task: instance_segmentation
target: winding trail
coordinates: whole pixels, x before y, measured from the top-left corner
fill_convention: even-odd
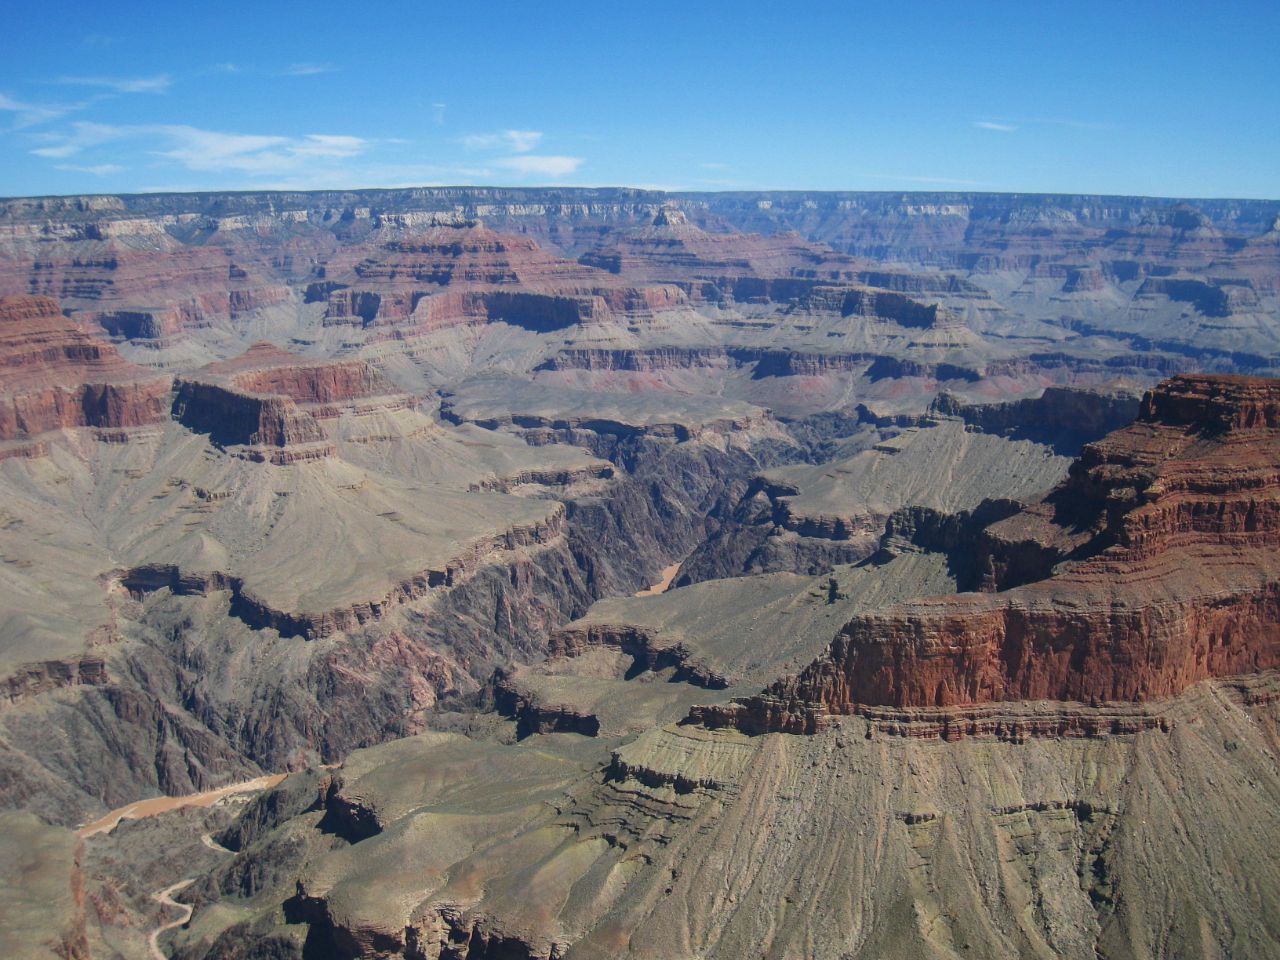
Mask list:
[[[159,948],[159,939],[165,932],[183,925],[191,919],[194,909],[192,905],[173,900],[172,895],[194,882],[194,878],[180,881],[152,895],[153,899],[165,906],[177,908],[182,915],[177,919],[159,926],[152,931],[147,939],[152,957],[156,960],[170,960]]]

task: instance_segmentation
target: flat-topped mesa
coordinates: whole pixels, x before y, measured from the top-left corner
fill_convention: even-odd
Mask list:
[[[795,285],[780,290],[802,291],[815,283],[849,281],[866,265],[823,244],[812,243],[796,233],[782,232],[767,237],[756,233],[710,233],[689,222],[687,215],[676,207],[661,208],[647,225],[614,232],[606,246],[581,255],[578,262],[635,280],[687,284],[692,295],[701,299],[728,298],[746,300],[753,289],[738,286],[744,279],[798,280]]]
[[[180,378],[176,383],[172,417],[193,431],[208,434],[214,443],[222,447],[244,447],[243,456],[248,459],[282,465],[334,455],[335,449],[312,414],[300,410],[290,397],[247,393],[219,383]]]
[[[400,408],[412,403],[412,398],[400,391],[375,365],[365,360],[313,361],[291,354],[268,343],[257,343],[240,356],[205,368],[207,373],[227,380],[235,388],[249,393],[284,396],[305,407],[312,416],[326,418],[337,416],[342,408],[364,409],[372,406]]]
[[[833,716],[889,707],[909,713],[1006,701],[1139,702],[1175,696],[1197,681],[1280,669],[1280,380],[1196,375],[1172,378],[1146,395],[1137,421],[1088,446],[1065,481],[1039,503],[986,529],[990,587],[1014,589],[917,600],[848,621],[825,653],[798,675],[781,679],[754,698],[724,707],[698,708],[692,718],[713,726],[732,725],[751,732],[814,732]]]
[[[1204,432],[1257,429],[1264,430],[1280,430],[1280,381],[1269,379],[1242,376],[1185,374],[1167,380],[1144,397],[1138,420],[1172,426],[1190,426]]]
[[[1157,556],[1167,549],[1209,545],[1255,548],[1280,544],[1280,381],[1236,376],[1179,375],[1164,382],[1144,396],[1136,421],[1085,447],[1062,484],[1039,503],[985,531],[993,575],[987,586],[1003,589],[1047,576],[1051,565],[1096,556],[1115,562],[1137,563]],[[1009,560],[1032,547],[1040,550],[1048,565],[1043,570],[1019,571]]]
[[[530,237],[498,233],[480,224],[460,227],[435,227],[415,236],[395,238],[379,246],[374,252],[344,269],[343,263],[330,264],[326,269],[327,283],[319,286],[334,289],[333,284],[381,292],[452,286],[486,286],[520,284],[523,288],[598,283],[609,278],[591,267],[554,256]],[[319,291],[308,291],[308,298],[316,297]]]
[[[1121,385],[1105,391],[1072,387],[1053,386],[1045,389],[1040,396],[990,403],[970,403],[953,394],[940,392],[929,407],[928,416],[957,417],[972,427],[986,433],[1043,440],[1058,446],[1075,441],[1078,449],[1084,445],[1082,438],[1102,436],[1133,421],[1139,412],[1140,394]]]
[[[47,431],[71,427],[127,428],[161,422],[164,418],[165,399],[169,389],[169,379],[130,364],[120,357],[116,349],[61,313],[57,301],[43,296],[0,297],[0,441],[25,441]]]
[[[960,319],[936,303],[925,303],[898,292],[858,288],[830,288],[816,288],[809,299],[816,309],[825,305],[837,308],[842,316],[857,316],[890,321],[904,327],[926,329],[942,329],[963,326]]]
[[[413,405],[412,397],[399,391],[377,367],[365,360],[328,361],[308,360],[266,343],[255,344],[242,355],[203,368],[191,377],[177,380],[172,416],[193,431],[208,434],[218,446],[247,448],[237,453],[251,459],[279,465],[328,457],[336,452],[317,420],[338,417],[345,409],[357,413],[380,409],[400,409]]]
[[[310,302],[326,301],[324,324],[375,327],[410,325],[423,333],[459,324],[502,321],[540,333],[609,320],[614,314],[645,315],[684,303],[687,296],[675,286],[631,286],[596,268],[554,256],[528,237],[505,235],[474,224],[463,228],[438,227],[420,235],[385,242],[373,255],[343,270],[339,264],[326,269],[326,280],[311,284],[304,298]]]

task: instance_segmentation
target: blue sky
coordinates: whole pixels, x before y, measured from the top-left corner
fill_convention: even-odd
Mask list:
[[[739,3],[328,3],[69,3],[53,1],[12,6],[0,70],[0,194],[471,184],[630,185],[692,190],[753,189],[1004,190],[1280,198],[1280,3],[1019,2]]]

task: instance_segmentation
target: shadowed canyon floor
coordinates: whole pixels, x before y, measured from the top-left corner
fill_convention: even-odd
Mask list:
[[[1280,343],[1280,203],[962,194],[717,194],[469,189],[0,200],[0,802],[10,877],[0,884],[0,951],[12,956],[233,958],[958,957],[1267,957],[1279,952],[1280,568],[1276,567]]]

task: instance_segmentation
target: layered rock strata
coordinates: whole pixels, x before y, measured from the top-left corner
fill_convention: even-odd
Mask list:
[[[1188,376],[1169,379],[1145,397],[1137,422],[1087,447],[1063,483],[1037,504],[986,529],[989,592],[915,601],[849,621],[822,656],[797,676],[787,677],[739,705],[695,711],[694,718],[712,726],[730,724],[752,732],[773,730],[812,733],[833,716],[874,707],[951,708],[1003,701],[1141,702],[1174,696],[1200,680],[1276,669],[1280,660],[1280,382],[1255,378]],[[1019,560],[1033,554],[1045,580],[1000,590],[1021,579]]]
[[[30,440],[45,432],[70,427],[128,428],[160,422],[164,417],[169,381],[123,360],[114,347],[97,338],[79,324],[63,316],[55,299],[38,296],[0,297],[0,421],[0,442]]]

